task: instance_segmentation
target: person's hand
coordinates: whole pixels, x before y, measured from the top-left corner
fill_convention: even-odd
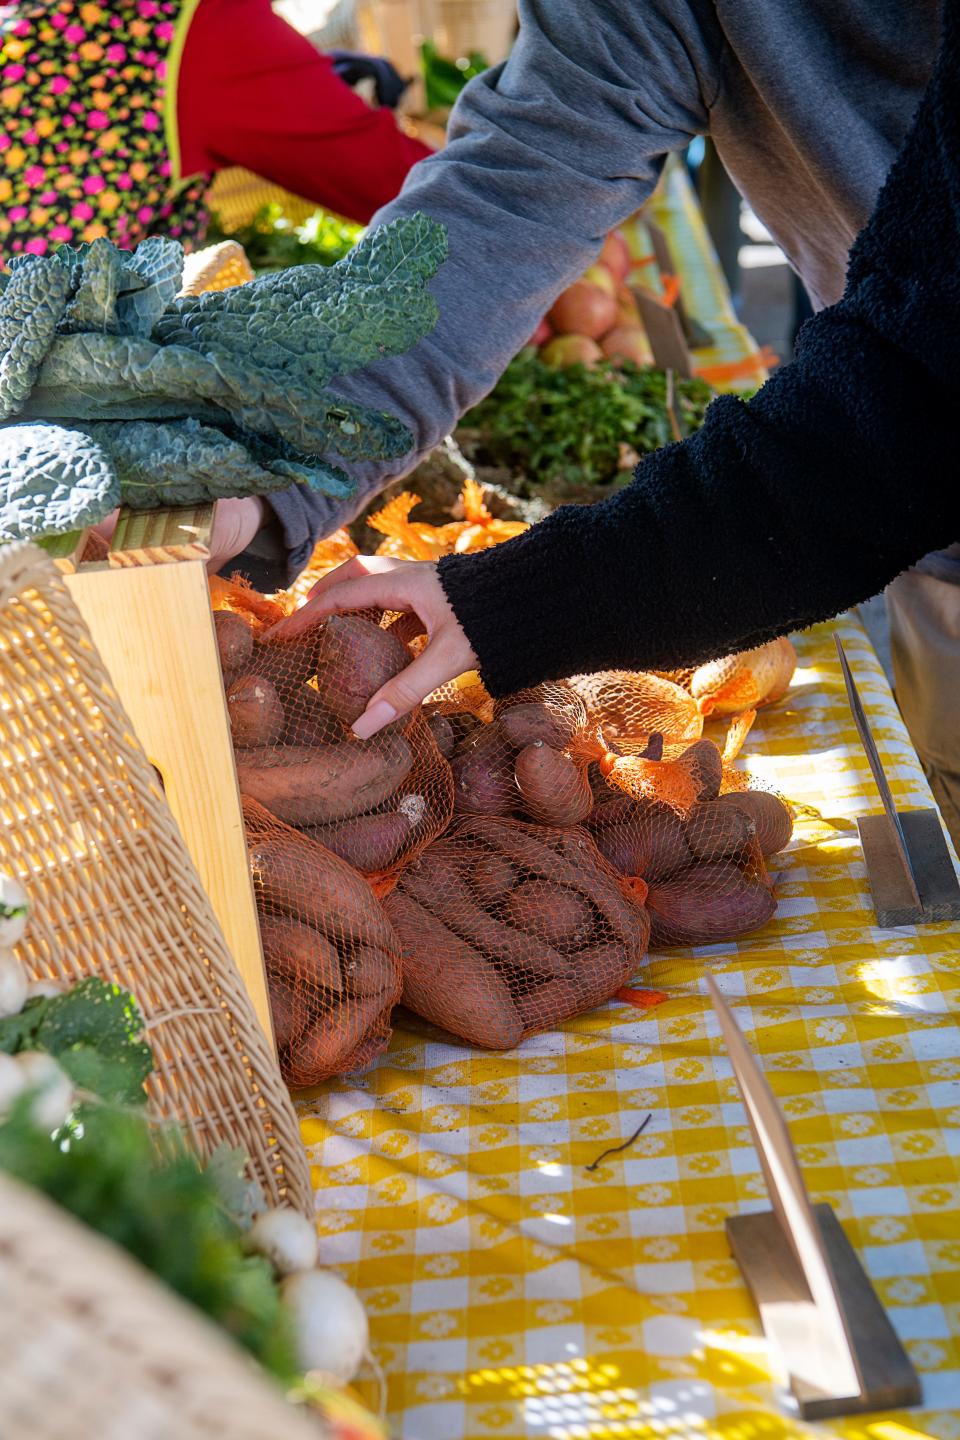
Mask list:
[[[366,609],[411,612],[419,618],[429,642],[422,654],[370,698],[365,711],[351,728],[357,737],[365,740],[402,715],[407,714],[439,686],[476,667],[478,660],[444,593],[435,563],[409,562],[374,556],[357,556],[321,579],[312,589],[307,603],[272,629],[271,636],[293,639],[330,614]]]
[[[217,502],[210,539],[210,556],[206,567],[210,574],[215,574],[229,561],[246,549],[263,525],[265,517],[265,503],[256,496],[223,499]],[[115,511],[93,529],[96,533],[109,542],[116,527],[119,511]]]

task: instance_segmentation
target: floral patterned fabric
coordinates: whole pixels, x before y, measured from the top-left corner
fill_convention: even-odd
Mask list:
[[[62,243],[79,244],[105,235],[123,248],[133,248],[149,234],[163,231],[188,243],[206,230],[204,199],[210,176],[196,176],[182,184],[175,178],[171,157],[177,146],[164,115],[167,85],[175,86],[173,60],[196,5],[175,0],[126,0],[104,5],[73,0],[0,6],[0,97],[3,117],[0,138],[0,258],[5,262],[20,252],[42,254]]]

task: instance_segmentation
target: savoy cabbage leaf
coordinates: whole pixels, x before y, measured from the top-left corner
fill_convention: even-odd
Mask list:
[[[120,502],[120,483],[106,453],[87,436],[57,425],[25,424],[0,427],[0,543],[40,537],[82,529],[105,518]]]

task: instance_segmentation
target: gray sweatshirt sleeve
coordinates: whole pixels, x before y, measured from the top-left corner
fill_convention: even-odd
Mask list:
[[[436,330],[407,355],[379,362],[335,384],[340,394],[401,417],[415,435],[414,449],[400,461],[351,467],[359,489],[349,502],[308,494],[298,487],[270,499],[282,532],[290,577],[304,567],[316,539],[352,519],[379,489],[410,470],[450,432],[460,415],[487,394],[558,294],[595,259],[606,233],[637,210],[654,187],[664,157],[707,129],[708,110],[717,89],[722,41],[711,0],[520,0],[521,30],[510,59],[469,83],[453,111],[446,149],[413,168],[399,198],[374,216],[374,225],[422,210],[448,229],[449,258],[432,285],[441,312]]]

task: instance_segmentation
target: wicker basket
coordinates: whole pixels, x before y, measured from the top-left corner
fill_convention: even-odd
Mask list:
[[[247,282],[255,278],[244,248],[236,241],[228,240],[185,256],[181,296],[194,296],[211,291],[221,291]]]
[[[1,1434],[10,1440],[232,1440],[335,1440],[331,1427],[291,1408],[249,1359],[205,1319],[118,1249],[34,1191],[0,1175],[0,1349],[3,1359]]]
[[[74,982],[93,973],[112,979],[132,991],[145,1014],[157,1069],[149,1084],[155,1113],[184,1123],[204,1153],[226,1140],[247,1150],[256,1176],[273,1202],[284,1199],[308,1215],[314,1213],[308,1169],[291,1101],[158,783],[134,735],[84,623],[51,559],[31,544],[0,548],[0,868],[15,874],[27,888],[34,910],[20,955],[32,977]]]

